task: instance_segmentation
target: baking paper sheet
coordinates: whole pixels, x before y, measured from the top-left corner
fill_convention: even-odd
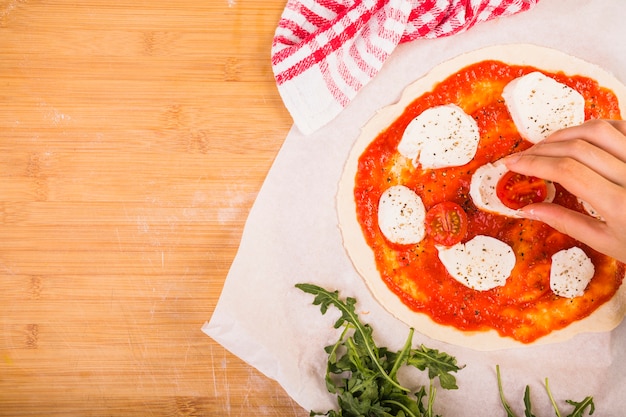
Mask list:
[[[557,49],[599,65],[626,83],[626,9],[620,1],[542,0],[535,8],[518,15],[477,25],[466,33],[443,39],[413,42],[399,47],[378,75],[335,121],[311,136],[304,136],[295,129],[290,131],[268,175],[248,218],[239,250],[226,280],[220,300],[210,321],[204,325],[203,331],[236,355],[281,385],[304,409],[322,411],[335,407],[335,399],[327,393],[324,383],[326,356],[323,347],[336,341],[338,334],[332,327],[337,314],[331,309],[324,317],[312,303],[313,297],[294,288],[295,283],[309,282],[357,299],[362,321],[372,324],[378,345],[400,349],[408,333],[407,326],[395,319],[374,300],[346,254],[337,221],[335,196],[345,160],[363,125],[381,108],[398,100],[404,88],[439,63],[464,52],[495,44],[532,43]],[[539,417],[555,415],[544,388],[545,377],[549,379],[553,395],[566,414],[571,410],[565,399],[581,400],[588,395],[593,395],[598,416],[623,416],[626,405],[626,327],[624,323],[612,332],[580,335],[565,343],[488,352],[480,352],[435,341],[416,332],[413,342],[448,352],[466,367],[457,374],[458,391],[437,390],[435,413],[446,416],[504,415],[498,395],[495,366],[500,365],[507,397],[517,415],[523,415],[524,386],[530,385],[534,413]],[[408,379],[415,385],[428,383],[425,373],[417,373]]]

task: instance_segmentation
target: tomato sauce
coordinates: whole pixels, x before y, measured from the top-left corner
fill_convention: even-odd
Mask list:
[[[520,137],[501,96],[504,86],[513,79],[538,69],[527,66],[512,66],[496,61],[484,61],[465,68],[436,85],[431,91],[414,100],[396,120],[372,142],[360,157],[354,193],[357,206],[357,217],[367,242],[374,252],[378,269],[385,283],[410,309],[429,315],[435,322],[465,331],[496,330],[499,334],[527,343],[587,316],[615,294],[624,276],[624,265],[591,249],[570,237],[560,233],[543,223],[524,219],[514,219],[482,211],[475,206],[469,195],[470,178],[478,167],[533,145]],[[477,291],[464,286],[450,276],[440,261],[433,240],[428,236],[417,245],[397,245],[386,240],[378,228],[377,217],[379,197],[386,188],[398,184],[406,185],[420,195],[427,210],[439,202],[451,201],[462,206],[468,216],[468,229],[464,242],[480,234],[492,236],[510,245],[516,254],[516,265],[505,285],[488,291]],[[455,103],[477,121],[480,134],[479,148],[472,161],[463,166],[440,169],[424,169],[415,167],[397,152],[397,146],[405,129],[412,119],[429,107]],[[574,246],[581,247],[594,262],[596,273],[584,295],[573,299],[558,297],[551,292],[549,285],[550,259],[553,253]],[[589,78],[541,71],[546,75],[579,91],[586,99],[585,118],[620,119],[620,113],[616,96]],[[575,210],[584,211],[577,199],[557,184],[557,194],[554,202]]]

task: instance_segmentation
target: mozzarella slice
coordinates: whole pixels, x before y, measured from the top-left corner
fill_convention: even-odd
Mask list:
[[[604,221],[604,219],[597,211],[593,206],[585,201],[579,198],[577,198],[577,199],[581,204],[586,212],[591,216],[599,220]]]
[[[419,242],[425,237],[425,227],[424,223],[425,215],[425,207],[420,197],[414,191],[407,187],[402,185],[397,185],[391,187],[384,191],[379,201],[378,216],[379,227],[384,236],[392,242],[400,244],[414,244]]]
[[[493,163],[487,163],[476,170],[472,177],[470,184],[470,195],[475,205],[484,211],[490,212],[510,217],[520,218],[519,211],[510,208],[503,204],[501,200],[497,197],[496,188],[499,181],[508,170],[505,164],[500,160]],[[547,196],[544,202],[552,202],[556,194],[556,188],[552,182],[547,181]]]
[[[427,109],[409,123],[398,146],[398,152],[407,158],[412,160],[414,166],[421,164],[423,169],[451,167],[463,165],[471,161],[477,150],[480,137],[476,121],[458,106],[450,104]]]
[[[505,243],[493,237],[481,235],[476,236],[465,244],[459,243],[450,247],[437,246],[439,258],[452,277],[465,286],[480,291],[486,291],[505,284],[516,262],[516,257],[511,247]]]
[[[550,289],[558,296],[569,298],[573,298],[584,294],[585,289],[593,277],[595,272],[595,268],[591,260],[582,249],[575,247],[568,249],[559,251],[552,256],[552,263],[550,273]]]
[[[584,110],[585,100],[583,96],[572,88],[538,72],[533,72],[515,79],[505,86],[502,95],[511,116],[522,137],[534,143],[539,142],[555,131],[567,127],[583,123],[585,118]]]

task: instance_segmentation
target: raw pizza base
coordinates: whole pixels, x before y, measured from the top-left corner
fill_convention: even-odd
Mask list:
[[[587,76],[597,81],[601,86],[611,89],[618,98],[620,110],[626,105],[626,87],[612,75],[598,66],[556,50],[529,44],[512,44],[492,46],[466,53],[436,66],[427,74],[407,87],[398,102],[382,109],[364,126],[351,151],[338,186],[337,203],[338,218],[344,246],[356,269],[363,278],[376,299],[390,313],[417,331],[434,339],[452,344],[484,351],[561,342],[581,333],[610,331],[620,324],[626,314],[626,285],[622,285],[612,299],[604,304],[587,317],[529,343],[523,343],[507,337],[502,337],[494,330],[475,332],[462,331],[450,326],[438,324],[425,314],[410,310],[387,286],[382,279],[376,265],[373,251],[366,242],[356,216],[356,205],[354,197],[355,179],[359,158],[371,142],[400,116],[412,101],[433,89],[435,85],[467,66],[485,60],[499,60],[511,65],[532,66],[546,71]]]

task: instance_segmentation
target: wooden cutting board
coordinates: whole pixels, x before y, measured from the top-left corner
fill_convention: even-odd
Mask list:
[[[239,360],[199,330],[211,316],[240,240],[245,218],[292,122],[275,89],[269,59],[272,36],[286,0],[226,0],[136,1],[0,0],[0,415],[187,416],[308,416],[276,384]]]

